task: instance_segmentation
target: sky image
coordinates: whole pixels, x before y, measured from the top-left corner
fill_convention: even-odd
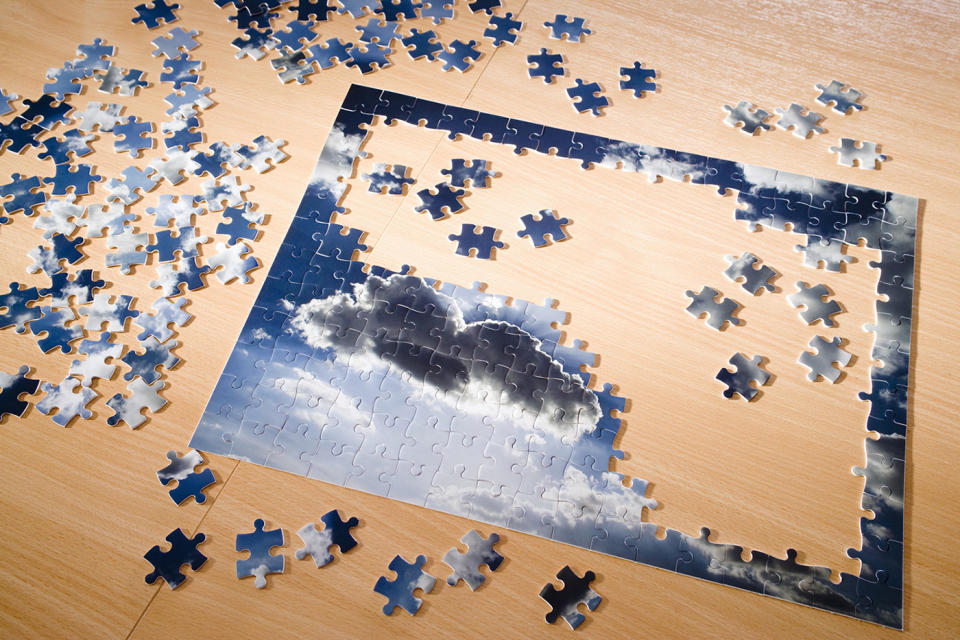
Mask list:
[[[330,133],[298,211],[192,439],[191,446],[343,486],[525,532],[712,581],[893,626],[900,626],[903,522],[903,468],[909,360],[909,300],[895,299],[885,311],[906,321],[884,326],[880,315],[874,356],[886,364],[875,374],[870,427],[880,438],[867,441],[865,505],[876,517],[860,523],[864,541],[860,576],[843,574],[839,585],[829,581],[830,571],[755,552],[745,560],[740,548],[671,530],[661,539],[648,513],[657,506],[643,478],[624,485],[624,476],[608,470],[620,421],[610,412],[624,407],[609,385],[588,388],[579,365],[593,362],[591,354],[559,344],[561,331],[551,326],[564,311],[466,287],[374,267],[365,272],[349,259],[354,248],[333,221],[373,115],[354,87]],[[742,214],[772,225],[790,221],[797,233],[817,232],[843,240],[851,200],[847,185],[653,147],[609,140],[597,164],[606,167],[739,191]],[[884,219],[897,220],[902,231],[888,246],[912,246],[917,200],[880,191],[862,192],[859,201],[885,203]],[[791,205],[779,208],[766,205],[775,198]]]

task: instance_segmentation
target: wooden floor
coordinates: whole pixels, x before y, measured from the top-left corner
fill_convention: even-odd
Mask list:
[[[174,506],[154,476],[168,450],[185,448],[288,225],[346,90],[353,81],[556,126],[916,195],[922,199],[918,246],[905,535],[905,636],[913,638],[956,638],[960,617],[952,530],[960,525],[956,375],[960,219],[951,198],[960,194],[960,5],[956,2],[660,2],[524,0],[503,3],[526,24],[517,45],[496,50],[480,36],[487,20],[457,3],[457,21],[437,28],[443,41],[480,39],[484,56],[464,75],[395,52],[393,68],[365,76],[341,65],[316,75],[304,86],[280,84],[268,61],[236,60],[230,42],[240,33],[212,1],[182,0],[177,26],[199,30],[202,81],[217,104],[201,115],[206,141],[246,142],[261,134],[286,140],[289,159],[263,175],[243,171],[240,178],[268,218],[254,249],[262,264],[249,285],[218,283],[188,295],[193,320],[178,332],[180,364],[165,376],[167,406],[138,430],[106,427],[106,400],[125,386],[121,375],[98,385],[93,418],[61,429],[37,410],[1,424],[0,469],[0,634],[4,637],[384,637],[549,637],[568,631],[546,625],[539,590],[563,564],[598,574],[593,586],[605,599],[578,632],[589,637],[894,637],[898,632],[501,529],[505,563],[479,592],[447,586],[441,557],[466,531],[481,524],[225,458],[208,460],[217,478],[204,505]],[[853,248],[856,261],[842,279],[802,268],[795,235],[764,231],[750,237],[733,218],[735,200],[677,184],[646,185],[620,172],[567,173],[554,158],[511,158],[509,152],[450,142],[422,149],[414,131],[380,127],[370,139],[368,163],[398,156],[412,159],[415,176],[436,173],[452,152],[493,154],[505,178],[475,210],[429,236],[407,200],[384,213],[372,197],[353,187],[349,224],[368,230],[372,263],[394,268],[408,261],[421,273],[467,286],[478,279],[495,292],[535,301],[554,296],[571,313],[567,339],[582,337],[600,357],[596,379],[615,382],[631,401],[619,447],[629,454],[614,469],[651,481],[650,495],[662,503],[650,521],[691,534],[708,525],[717,539],[781,556],[793,546],[803,562],[856,573],[860,564],[843,553],[859,543],[858,502],[863,481],[848,470],[863,463],[862,426],[868,408],[852,399],[857,385],[867,388],[872,303],[853,290],[877,277],[866,265],[874,252]],[[784,273],[778,286],[791,290],[796,275],[828,282],[848,308],[840,326],[859,357],[831,395],[830,417],[790,415],[791,394],[806,389],[789,340],[808,340],[791,311],[774,320],[773,296],[759,296],[749,318],[778,378],[764,399],[751,405],[698,403],[686,397],[713,380],[658,387],[649,372],[689,366],[739,347],[732,331],[717,336],[682,313],[684,288],[697,288],[725,268],[722,256],[753,246]],[[144,70],[151,86],[136,97],[105,96],[91,79],[73,103],[116,102],[152,123],[165,120],[160,63],[149,41],[167,32],[130,24],[135,1],[35,2],[8,0],[3,7],[0,88],[27,98],[41,94],[45,71],[75,57],[75,46],[99,37],[116,46],[119,65]],[[545,254],[515,236],[490,264],[456,257],[445,236],[462,222],[503,217],[502,203],[539,210],[533,195],[556,198],[572,211],[571,240]],[[846,117],[830,113],[824,135],[804,141],[778,130],[751,137],[723,125],[722,105],[747,99],[771,111],[796,101],[816,109],[814,83],[844,80],[866,92],[863,111]],[[175,527],[206,533],[207,564],[176,591],[144,584],[145,552]],[[417,616],[384,616],[373,584],[395,554],[429,556],[426,571],[441,578]],[[260,590],[234,576],[234,540],[259,517],[286,533],[287,571]],[[334,507],[360,518],[359,547],[320,570],[294,557],[297,529]],[[40,243],[40,233],[21,213],[0,230],[2,281],[45,285],[44,275],[28,275],[26,251]],[[27,362],[42,380],[60,381],[76,355],[40,355],[33,336],[0,331],[0,370],[8,372]],[[133,295],[141,312],[156,298],[154,260],[127,276],[102,266],[103,240],[85,245],[86,267],[113,283],[104,291]],[[890,159],[876,172],[840,167],[828,149],[840,136],[877,141]],[[563,90],[576,78],[599,81],[613,103],[600,118],[575,113]],[[661,90],[638,101],[618,87],[618,68],[636,60],[658,69]],[[565,53],[567,77],[550,86],[527,77],[525,57],[542,47]],[[556,13],[586,16],[593,33],[580,45],[550,41],[542,24]],[[111,135],[101,133],[89,161],[108,179],[132,161],[112,152]],[[0,153],[0,174],[51,175],[49,161]],[[352,19],[341,17],[317,27],[322,36],[356,40]],[[184,191],[164,185],[131,208],[142,218],[158,193]],[[648,216],[661,216],[657,233],[637,229]],[[103,201],[103,183],[81,203]],[[201,219],[201,230],[213,236],[215,223]],[[195,177],[183,189],[200,193]],[[119,338],[132,346],[136,331]]]

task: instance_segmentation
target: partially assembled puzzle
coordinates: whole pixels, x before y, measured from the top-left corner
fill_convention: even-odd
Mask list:
[[[687,575],[893,627],[902,626],[903,490],[917,198],[729,161],[574,132],[354,84],[348,92],[287,234],[189,446],[598,551]],[[568,313],[552,304],[510,298],[511,292],[452,284],[399,265],[366,265],[363,254],[376,239],[350,223],[347,204],[352,198],[413,198],[406,214],[426,226],[444,224],[504,178],[508,170],[477,154],[456,157],[441,175],[412,175],[410,158],[375,157],[364,165],[365,147],[383,126],[405,134],[463,139],[487,149],[512,148],[520,165],[552,152],[555,165],[596,169],[581,173],[584,186],[600,172],[619,170],[678,184],[677,189],[737,192],[736,217],[750,225],[802,234],[797,261],[838,272],[849,259],[843,248],[858,245],[879,251],[875,315],[870,374],[872,389],[860,395],[871,404],[865,433],[866,463],[859,455],[849,463],[866,479],[860,505],[851,504],[849,527],[859,527],[863,548],[849,552],[862,561],[859,576],[843,573],[833,582],[829,568],[798,563],[796,551],[744,554],[741,546],[712,542],[706,528],[697,537],[669,528],[661,538],[649,512],[657,506],[646,481],[609,470],[612,459],[625,457],[615,446],[627,402],[610,382],[590,380],[597,357],[563,335]],[[696,324],[706,337],[747,330],[737,316],[753,295],[778,296],[784,311],[807,329],[798,346],[801,382],[832,387],[851,358],[840,338],[812,336],[844,310],[813,270],[803,282],[784,278],[774,295],[776,273],[755,254],[727,255],[727,291],[717,291],[724,278],[707,278],[677,292],[677,322]],[[514,250],[553,252],[585,232],[579,212],[544,207],[518,212],[514,228],[467,224],[444,245],[467,267],[489,265]],[[704,375],[703,386],[733,410],[748,410],[779,384],[762,354],[734,352]],[[559,599],[552,616],[574,614]],[[629,225],[630,211],[609,213]],[[409,265],[419,261],[418,248],[411,248]],[[874,514],[862,519],[860,506]],[[570,266],[578,274],[589,265]]]

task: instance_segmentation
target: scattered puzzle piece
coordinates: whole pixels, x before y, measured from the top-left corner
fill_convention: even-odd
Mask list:
[[[485,581],[485,576],[478,570],[481,564],[486,564],[491,571],[495,571],[503,561],[503,556],[496,552],[493,547],[499,540],[499,534],[492,532],[488,538],[481,537],[476,530],[472,530],[461,538],[461,543],[468,545],[467,553],[461,553],[456,548],[452,548],[443,556],[443,562],[452,568],[453,572],[446,579],[448,585],[455,586],[461,579],[474,591]]]
[[[820,134],[824,131],[822,127],[817,126],[819,122],[823,119],[822,115],[808,110],[798,103],[792,103],[787,110],[780,108],[775,108],[775,112],[781,116],[776,123],[777,127],[784,130],[793,130],[793,135],[805,139],[809,137],[811,133]]]
[[[563,77],[565,74],[565,70],[562,66],[563,60],[562,54],[552,54],[545,48],[541,48],[539,54],[527,56],[527,63],[532,66],[528,69],[528,73],[531,78],[542,77],[545,84],[551,84],[555,76]]]
[[[108,380],[112,378],[117,367],[115,364],[108,364],[107,360],[117,360],[121,355],[125,345],[110,342],[113,333],[108,331],[100,334],[99,340],[84,340],[79,344],[78,353],[86,357],[82,360],[74,360],[71,364],[68,375],[82,378],[82,385],[88,387],[98,378]]]
[[[144,4],[136,5],[134,9],[138,15],[130,21],[135,24],[141,23],[149,29],[153,29],[163,24],[168,24],[179,19],[173,12],[181,7],[178,3],[168,4],[163,0],[154,0],[150,5]]]
[[[571,222],[566,218],[557,218],[555,211],[545,209],[536,214],[527,214],[519,218],[524,226],[523,230],[517,232],[518,237],[529,237],[535,247],[541,247],[552,243],[545,236],[550,235],[552,242],[560,242],[568,237],[563,227]]]
[[[99,293],[94,296],[91,304],[80,309],[78,313],[87,317],[84,328],[88,331],[124,332],[127,318],[136,318],[140,313],[129,308],[133,298],[128,295],[119,295],[114,298],[108,293]]]
[[[166,456],[171,462],[156,473],[161,483],[166,486],[172,481],[177,481],[177,486],[169,490],[169,494],[174,503],[179,506],[188,498],[192,496],[199,505],[207,500],[202,490],[216,481],[211,469],[207,468],[200,472],[195,472],[195,467],[205,464],[202,455],[193,449],[189,451],[181,457],[176,452],[172,450],[167,452]]]
[[[863,95],[860,91],[851,88],[836,80],[832,80],[826,88],[821,84],[817,83],[814,87],[822,93],[815,99],[818,103],[832,107],[834,111],[845,115],[849,113],[851,109],[859,111],[864,107],[858,102]]]
[[[149,122],[139,122],[137,116],[128,116],[126,123],[118,123],[113,128],[113,133],[117,137],[114,142],[114,149],[118,154],[128,150],[132,157],[139,157],[143,149],[153,149],[153,139],[149,135],[153,130],[153,124]]]
[[[550,29],[550,36],[552,39],[563,40],[565,37],[568,42],[581,42],[582,37],[592,33],[591,29],[584,28],[585,19],[577,17],[569,18],[565,15],[557,13],[553,22],[545,22],[544,26]]]
[[[171,547],[169,551],[161,551],[159,545],[152,547],[143,557],[154,567],[153,571],[145,576],[146,584],[152,584],[159,578],[163,578],[170,588],[174,589],[184,582],[186,577],[180,570],[184,564],[188,564],[195,572],[205,563],[207,558],[197,550],[197,546],[205,541],[205,534],[199,533],[192,538],[187,538],[183,531],[178,527],[164,538],[169,542]]]
[[[817,350],[816,354],[806,351],[801,352],[797,362],[811,369],[807,376],[808,380],[815,381],[821,376],[832,383],[836,383],[841,374],[840,368],[834,367],[833,364],[838,364],[842,367],[846,367],[852,358],[851,354],[842,349],[843,339],[835,336],[830,342],[820,336],[816,336],[810,340],[809,346]]]
[[[436,56],[443,64],[443,70],[448,71],[451,69],[455,69],[460,72],[466,72],[471,66],[472,61],[478,60],[482,54],[477,47],[477,43],[474,39],[467,42],[455,40],[449,44],[447,48],[437,53]]]
[[[513,13],[508,12],[502,17],[491,14],[488,28],[483,32],[483,36],[492,39],[495,47],[499,47],[505,44],[514,44],[523,25],[523,22],[519,20],[513,20]]]
[[[710,327],[719,331],[723,330],[727,321],[732,325],[740,325],[740,320],[732,315],[742,305],[731,299],[722,297],[720,292],[705,285],[700,292],[696,293],[691,290],[686,290],[685,295],[692,299],[691,303],[686,307],[686,311],[697,318],[707,316],[706,324]]]
[[[463,224],[459,235],[451,234],[447,237],[452,241],[456,241],[458,245],[456,254],[483,259],[492,259],[493,250],[504,248],[504,243],[495,240],[495,236],[499,233],[499,229],[491,227],[468,224]],[[471,256],[472,251],[476,252]]]
[[[114,427],[121,421],[126,422],[131,429],[135,429],[141,426],[147,419],[142,413],[142,409],[148,409],[152,412],[157,412],[166,404],[166,400],[161,397],[158,392],[164,388],[165,384],[164,380],[158,380],[151,385],[138,378],[130,382],[127,386],[130,396],[124,396],[120,393],[116,394],[105,403],[115,412],[113,416],[107,417],[107,424]]]
[[[741,131],[749,135],[754,135],[760,128],[770,130],[770,125],[765,123],[765,120],[769,118],[770,113],[760,108],[756,108],[750,103],[746,101],[741,101],[734,107],[724,104],[723,109],[729,113],[724,120],[724,123],[735,128],[739,126]]]
[[[620,76],[628,79],[620,80],[620,90],[631,90],[636,98],[642,98],[645,92],[655,92],[657,87],[656,83],[652,81],[656,76],[656,71],[653,69],[648,69],[643,67],[641,62],[635,61],[633,67],[620,67]]]
[[[461,189],[456,189],[445,183],[435,185],[434,193],[429,189],[424,189],[416,193],[422,203],[414,208],[416,212],[428,212],[433,220],[440,220],[465,208],[460,199],[466,192]]]
[[[40,384],[40,380],[28,378],[31,367],[22,364],[16,374],[10,374],[0,371],[0,423],[9,415],[18,418],[23,416],[31,402],[21,400],[21,396],[35,394]]]
[[[539,595],[544,600],[553,608],[545,617],[547,623],[551,624],[555,623],[558,617],[562,617],[572,629],[576,629],[584,620],[585,616],[578,611],[578,605],[583,604],[591,611],[595,610],[601,601],[601,596],[592,590],[589,585],[596,577],[593,571],[587,571],[582,578],[576,575],[569,566],[565,566],[555,576],[564,583],[563,589],[557,590],[554,584],[549,583],[542,588]]]
[[[437,579],[421,570],[427,559],[424,555],[418,555],[414,563],[407,562],[398,554],[391,561],[388,568],[397,574],[397,578],[392,581],[381,575],[374,587],[374,591],[388,598],[388,603],[383,606],[383,613],[390,616],[398,606],[407,611],[410,615],[414,615],[422,605],[422,600],[412,595],[418,588],[425,593],[430,593]]]
[[[255,586],[259,589],[265,588],[267,584],[265,576],[269,574],[282,574],[284,570],[285,557],[281,555],[271,555],[270,550],[274,547],[284,547],[284,538],[282,529],[264,530],[264,522],[261,518],[254,521],[255,531],[251,533],[238,534],[236,538],[236,552],[249,551],[250,555],[245,559],[236,561],[236,571],[238,579],[255,575]]]
[[[877,152],[878,143],[865,141],[858,141],[851,138],[840,138],[841,147],[831,146],[829,152],[839,154],[838,164],[849,167],[859,166],[860,169],[875,170],[879,169],[879,164],[887,160],[887,156]]]
[[[133,322],[144,330],[136,338],[141,341],[152,336],[162,343],[171,337],[175,331],[169,328],[172,324],[179,328],[192,318],[191,314],[181,309],[187,302],[186,298],[171,301],[161,297],[154,302],[152,306],[154,314],[140,314]]]
[[[94,279],[92,269],[78,270],[72,277],[66,273],[59,273],[52,276],[50,286],[38,290],[39,297],[50,296],[50,307],[62,307],[69,306],[71,297],[74,299],[74,304],[81,305],[92,301],[94,291],[105,286],[105,281]]]
[[[60,384],[54,385],[46,382],[41,385],[41,390],[45,393],[45,397],[36,403],[36,409],[47,415],[51,415],[56,409],[56,413],[51,417],[52,421],[62,427],[67,427],[73,419],[79,416],[85,420],[91,418],[94,413],[85,407],[99,395],[88,387],[82,387],[80,381],[72,377],[66,377]],[[74,391],[79,387],[79,391]]]
[[[38,345],[42,353],[46,353],[59,346],[61,353],[70,353],[73,349],[71,342],[83,337],[83,331],[80,327],[75,325],[69,327],[66,325],[77,317],[71,308],[56,310],[49,306],[41,307],[42,317],[34,320],[30,323],[30,331],[36,336],[46,333],[45,337],[38,339]]]
[[[810,286],[799,280],[796,284],[798,291],[786,297],[788,301],[794,308],[804,307],[799,316],[810,326],[820,320],[825,326],[832,327],[835,323],[830,316],[842,312],[842,308],[835,300],[825,301],[826,297],[832,295],[830,291],[825,285],[821,284]]]
[[[807,235],[807,245],[795,245],[795,250],[804,253],[804,265],[809,267],[818,268],[822,266],[826,271],[841,272],[844,264],[852,262],[854,257],[843,254],[844,243],[840,240],[835,238],[826,238],[826,242],[818,236]]]
[[[28,323],[42,315],[40,308],[27,306],[29,304],[38,300],[40,296],[36,287],[25,287],[21,289],[21,285],[15,281],[9,284],[10,292],[0,296],[0,329],[15,326],[16,333],[23,333],[26,329]]]
[[[731,263],[723,273],[727,278],[734,282],[741,281],[741,287],[755,296],[762,289],[772,292],[777,288],[769,281],[778,275],[776,271],[766,265],[757,267],[760,261],[756,256],[748,252],[743,252],[739,258],[732,255],[725,256],[725,260]]]
[[[385,190],[387,194],[396,195],[403,195],[405,185],[415,183],[415,179],[407,177],[408,167],[399,164],[393,165],[382,163],[374,163],[372,173],[362,174],[361,178],[369,182],[368,191],[383,194]]]
[[[355,516],[346,521],[342,520],[338,511],[335,509],[321,516],[321,520],[325,525],[323,531],[318,531],[313,523],[309,523],[301,528],[297,533],[304,543],[304,547],[295,552],[296,558],[301,560],[310,555],[319,569],[333,560],[333,555],[329,552],[329,548],[334,545],[339,547],[341,554],[346,552],[356,546],[357,542],[350,533],[351,528],[358,526],[359,521]]]
[[[750,382],[757,382],[756,387],[763,386],[769,379],[771,375],[760,367],[765,358],[758,355],[748,360],[743,354],[738,352],[728,362],[736,368],[736,372],[732,372],[728,369],[724,368],[718,372],[716,379],[726,384],[728,388],[722,392],[725,398],[732,398],[735,393],[749,402],[760,392]]]
[[[599,109],[608,106],[609,102],[605,96],[599,95],[602,90],[598,82],[584,83],[582,79],[577,78],[575,87],[568,88],[567,93],[570,98],[579,98],[579,101],[574,102],[574,107],[580,112],[591,111],[595,117],[600,115]]]
[[[131,381],[138,376],[148,383],[152,383],[161,378],[160,368],[171,369],[179,362],[179,358],[170,352],[179,346],[177,341],[168,341],[162,344],[153,337],[140,340],[139,345],[143,352],[129,351],[120,359],[132,370],[123,375],[124,381]]]
[[[139,89],[147,87],[148,83],[142,79],[143,71],[132,69],[125,71],[123,68],[110,65],[105,72],[99,76],[101,82],[98,91],[109,94],[115,94],[123,96],[132,96],[136,95]]]
[[[220,283],[227,284],[235,279],[239,278],[242,283],[250,282],[249,272],[259,266],[259,262],[256,258],[246,255],[253,251],[243,243],[239,241],[230,246],[220,243],[216,245],[217,253],[207,259],[210,271],[215,273]]]
[[[468,166],[466,159],[452,159],[451,169],[442,169],[441,174],[447,175],[449,181],[453,186],[460,187],[471,186],[474,188],[486,188],[490,186],[490,179],[497,176],[494,172],[489,171],[489,162],[481,159],[473,159]]]

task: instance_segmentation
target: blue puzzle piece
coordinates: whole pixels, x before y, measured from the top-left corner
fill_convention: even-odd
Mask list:
[[[31,302],[38,300],[40,296],[36,287],[20,288],[20,283],[14,282],[9,284],[10,292],[0,295],[0,314],[0,330],[14,325],[16,333],[22,333],[27,330],[26,324],[42,315],[40,308],[27,306]]]
[[[29,107],[16,118],[46,130],[50,130],[60,123],[67,123],[71,120],[68,115],[74,108],[66,101],[57,103],[52,95],[42,95],[35,100],[26,99],[21,102]]]
[[[382,46],[376,43],[370,43],[365,46],[367,47],[355,46],[349,50],[350,59],[345,64],[350,67],[355,67],[365,74],[369,73],[377,69],[385,68],[391,64],[387,56],[392,52],[390,48]]]
[[[420,5],[420,17],[424,19],[430,18],[435,25],[441,24],[446,19],[454,19],[454,0],[427,0]]]
[[[93,151],[89,144],[94,138],[94,134],[82,134],[78,129],[71,129],[63,133],[61,138],[51,136],[42,142],[45,151],[38,154],[39,159],[51,159],[56,164],[62,164],[71,162],[70,153],[76,158],[85,156]]]
[[[18,117],[9,123],[0,123],[0,153],[5,147],[13,153],[19,153],[28,146],[35,147],[40,146],[40,142],[37,141],[35,137],[42,132],[40,128],[35,126],[28,126],[24,127],[25,122]]]
[[[148,6],[146,3],[134,6],[134,9],[138,15],[130,20],[134,24],[141,23],[149,29],[153,29],[161,25],[161,23],[166,24],[172,23],[178,19],[173,12],[181,7],[178,3],[169,4],[164,0],[155,0]]]
[[[482,11],[488,14],[492,14],[494,9],[501,6],[501,0],[474,0],[469,2],[468,6],[473,13],[477,13]]]
[[[38,339],[38,346],[44,354],[57,347],[60,348],[61,353],[69,353],[74,349],[70,342],[83,337],[83,330],[78,324],[67,328],[66,323],[76,319],[73,309],[67,308],[56,311],[50,306],[41,307],[42,317],[32,320],[29,329],[36,336],[46,332],[46,337]]]
[[[341,7],[338,11],[339,14],[348,13],[355,19],[360,18],[369,13],[379,13],[381,6],[381,0],[337,0]]]
[[[402,39],[401,41],[411,58],[415,60],[424,57],[431,61],[436,59],[436,53],[443,50],[443,46],[439,41],[436,33],[432,29],[421,33],[418,29],[412,28],[409,36]]]
[[[247,239],[254,242],[259,234],[259,230],[250,226],[255,223],[255,219],[248,213],[249,207],[249,203],[245,203],[243,207],[227,207],[223,213],[223,217],[230,220],[230,223],[223,222],[218,224],[216,231],[217,234],[228,235],[229,239],[226,245],[232,245],[241,239]],[[261,220],[263,216],[258,216]]]
[[[400,35],[398,31],[398,25],[391,22],[381,22],[377,16],[369,19],[366,25],[358,25],[354,28],[360,32],[360,41],[368,43],[377,43],[383,46],[389,46],[394,39],[400,39]]]
[[[362,179],[370,182],[368,189],[370,192],[383,194],[385,188],[387,193],[393,195],[399,195],[403,194],[405,185],[409,184],[413,184],[415,180],[406,176],[408,169],[405,165],[390,165],[382,163],[376,163],[373,168],[372,172],[361,176]]]
[[[518,237],[529,237],[536,248],[550,244],[545,236],[549,234],[554,243],[568,238],[563,227],[571,222],[566,218],[558,218],[552,210],[545,209],[540,211],[538,217],[535,218],[535,214],[526,214],[520,218],[525,228],[517,233]]]
[[[47,198],[45,192],[41,190],[43,186],[40,179],[35,176],[26,177],[14,172],[11,176],[11,182],[0,186],[0,204],[6,213],[12,214],[22,210],[26,216],[33,216],[37,206],[46,202]]]
[[[203,141],[203,135],[200,129],[200,123],[197,117],[188,117],[190,118],[178,119],[162,123],[161,130],[164,134],[170,134],[163,140],[167,149],[178,148],[185,152],[189,152],[192,146]]]
[[[437,53],[437,57],[443,64],[443,70],[448,72],[451,68],[463,72],[469,69],[472,61],[478,60],[482,55],[481,51],[476,47],[477,43],[474,39],[467,42],[463,42],[458,39],[453,41],[448,45],[448,49]]]
[[[489,22],[489,27],[483,32],[483,36],[492,39],[494,46],[499,47],[507,43],[512,44],[516,42],[519,32],[522,28],[523,24],[521,21],[512,19],[513,13],[507,12],[503,17],[491,15]]]
[[[383,576],[379,578],[374,588],[375,592],[385,596],[388,600],[383,609],[384,615],[391,615],[398,606],[407,611],[410,615],[414,615],[422,605],[422,600],[413,596],[415,590],[419,589],[426,593],[430,593],[437,579],[421,570],[426,561],[425,555],[419,555],[413,564],[407,562],[398,554],[390,562],[389,569],[397,574],[397,579],[392,581]]]
[[[300,0],[293,6],[288,7],[288,11],[297,11],[297,20],[304,21],[314,19],[318,21],[327,21],[329,13],[335,11],[335,7],[327,0]]]
[[[381,0],[381,12],[386,20],[392,22],[396,21],[400,18],[407,20],[412,20],[418,18],[417,11],[421,7],[421,3],[414,0]]]
[[[284,538],[282,529],[264,530],[264,522],[261,518],[254,521],[255,531],[251,533],[238,534],[236,538],[236,548],[237,552],[250,551],[248,559],[236,561],[236,570],[238,579],[255,575],[255,588],[263,588],[267,585],[265,575],[284,572],[285,559],[283,555],[273,555],[269,552],[271,548],[284,545]]]
[[[338,38],[330,38],[323,44],[315,44],[310,46],[306,51],[308,55],[305,59],[306,64],[316,63],[321,70],[333,67],[337,62],[346,63],[351,60],[350,49],[354,47],[353,42],[344,43]]]
[[[79,164],[74,167],[64,164],[56,166],[55,176],[43,178],[43,182],[47,184],[53,184],[52,195],[66,195],[68,189],[72,188],[75,195],[80,196],[89,194],[92,183],[103,181],[101,176],[93,174],[91,165]]]
[[[104,45],[102,38],[97,38],[90,44],[81,44],[77,46],[76,53],[80,58],[73,60],[72,65],[74,69],[82,73],[83,77],[87,78],[93,75],[95,71],[102,70],[106,70],[110,65],[108,58],[114,55],[115,48],[111,45]]]
[[[0,423],[9,415],[16,417],[22,417],[29,406],[29,402],[20,400],[21,395],[35,394],[39,386],[40,380],[28,378],[27,375],[30,371],[30,366],[22,365],[16,374],[7,374],[0,371]]]
[[[37,246],[27,254],[35,262],[26,270],[30,273],[36,273],[43,270],[49,277],[64,270],[60,262],[65,260],[72,265],[86,256],[76,248],[83,244],[85,239],[81,237],[70,239],[60,234],[55,234],[50,239],[53,245],[52,247]]]
[[[278,44],[278,48],[293,52],[301,50],[308,44],[317,38],[319,34],[313,31],[315,23],[311,21],[305,21],[295,20],[287,23],[285,30],[277,30],[273,32],[272,38]]]
[[[550,29],[550,37],[559,40],[563,40],[565,36],[567,41],[580,43],[583,36],[591,34],[591,30],[584,28],[585,19],[577,17],[568,19],[567,15],[557,14],[553,22],[545,22],[544,26]]]
[[[315,255],[311,260],[311,264],[322,263],[324,257],[338,257],[343,260],[352,260],[354,253],[358,251],[362,252],[367,250],[367,246],[359,241],[365,233],[359,229],[349,229],[345,235],[342,231],[346,228],[334,223],[324,223],[322,230],[315,232],[312,236],[313,240],[320,243]]]
[[[159,546],[155,545],[143,556],[155,569],[144,577],[147,584],[152,584],[159,578],[163,578],[170,588],[175,589],[187,578],[180,570],[183,564],[188,564],[196,572],[205,562],[207,558],[197,550],[197,546],[205,540],[205,535],[200,533],[189,539],[179,527],[166,536],[166,540],[170,543],[171,547],[169,551],[161,551]]]
[[[175,58],[167,59],[163,61],[163,66],[166,70],[160,75],[160,83],[172,83],[175,89],[179,89],[186,84],[196,84],[199,79],[198,71],[201,65],[201,61],[189,59],[188,54],[184,53]]]
[[[43,92],[54,96],[57,100],[64,101],[66,95],[75,95],[80,93],[82,89],[82,85],[78,80],[84,76],[84,72],[74,68],[72,62],[65,62],[63,67],[50,69],[46,74],[46,78],[51,81],[43,85]]]
[[[620,80],[620,90],[632,90],[636,98],[642,98],[645,91],[656,92],[656,84],[652,81],[656,76],[656,70],[644,68],[640,62],[636,61],[632,67],[620,67],[620,75],[628,80]]]
[[[579,101],[574,103],[574,106],[579,112],[590,111],[596,116],[600,115],[599,109],[609,105],[607,98],[601,95],[597,96],[601,91],[600,85],[596,82],[588,83],[584,83],[582,79],[578,78],[576,80],[577,86],[567,89],[567,93],[570,98],[579,98]]]
[[[527,63],[533,66],[528,69],[528,73],[531,78],[542,77],[546,84],[552,83],[555,76],[561,77],[565,75],[565,71],[562,66],[563,60],[562,54],[552,54],[545,48],[541,48],[539,54],[531,55],[527,55]]]
[[[435,186],[436,195],[429,189],[423,189],[416,194],[423,202],[415,207],[415,211],[420,212],[427,211],[433,220],[443,219],[449,214],[453,214],[465,208],[460,199],[466,192],[461,189],[456,189],[445,183],[441,183]]]
[[[175,504],[180,505],[188,498],[192,496],[199,505],[206,501],[206,497],[202,490],[216,482],[215,477],[211,469],[207,468],[201,472],[189,474],[185,479],[178,480],[178,485],[168,492]]]
[[[447,175],[450,182],[453,186],[460,187],[468,186],[466,181],[469,181],[471,186],[475,188],[485,188],[489,186],[489,179],[495,176],[495,173],[488,170],[489,162],[481,159],[473,159],[468,166],[465,159],[452,159],[451,168],[441,170],[442,174]]]
[[[493,240],[499,230],[495,228],[486,226],[478,226],[470,224],[463,224],[460,235],[449,234],[449,239],[458,243],[456,251],[458,255],[470,256],[471,249],[477,250],[474,257],[481,259],[491,259],[491,254],[495,248],[503,248],[505,243]]]
[[[149,135],[153,129],[153,124],[149,122],[138,122],[138,117],[130,115],[124,123],[117,123],[113,128],[113,134],[118,137],[114,142],[114,149],[118,154],[128,150],[131,156],[136,157],[141,156],[141,150],[153,148],[153,140]]]
[[[85,269],[76,272],[71,279],[67,273],[58,273],[51,276],[51,285],[38,291],[39,296],[51,296],[50,307],[64,307],[70,304],[70,298],[74,297],[74,304],[81,305],[92,301],[94,291],[105,286],[105,280],[94,279],[92,269]]]

